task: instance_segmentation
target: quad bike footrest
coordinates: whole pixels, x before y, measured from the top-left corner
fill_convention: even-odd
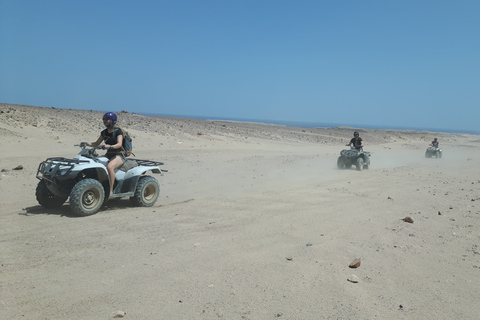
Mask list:
[[[114,193],[109,196],[109,198],[116,198],[127,197],[131,197],[135,194],[132,192],[128,192],[126,193]]]

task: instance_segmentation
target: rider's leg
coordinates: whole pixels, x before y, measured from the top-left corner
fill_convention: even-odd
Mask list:
[[[119,156],[117,156],[111,160],[110,161],[107,166],[107,170],[109,175],[110,185],[110,194],[112,194],[115,181],[115,169],[119,168],[124,163],[122,158]]]

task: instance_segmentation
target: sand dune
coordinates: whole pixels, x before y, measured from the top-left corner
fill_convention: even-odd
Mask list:
[[[147,116],[125,112],[118,112],[120,123],[134,136],[134,152],[138,158],[162,161],[168,172],[159,177],[161,196],[152,208],[133,208],[127,199],[111,201],[98,214],[80,218],[73,215],[67,203],[59,209],[43,209],[35,199],[37,165],[46,158],[56,156],[72,157],[80,150],[73,144],[96,140],[103,126],[101,119],[103,112],[0,104],[0,132],[1,136],[0,175],[1,277],[0,319],[110,319],[123,310],[127,319],[479,319],[478,292],[480,277],[480,137],[475,135],[392,130],[360,129],[372,162],[369,170],[339,170],[336,166],[337,157],[355,128],[296,128],[274,125]],[[444,151],[442,159],[424,158],[425,149],[434,137],[438,138]],[[348,266],[357,257],[362,264],[354,270]],[[357,283],[347,281],[353,274],[359,278]],[[413,218],[413,224],[402,220],[407,216]],[[21,164],[23,170],[11,170]]]

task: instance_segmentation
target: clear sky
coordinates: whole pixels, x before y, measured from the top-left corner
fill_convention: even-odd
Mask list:
[[[50,107],[194,116],[301,121],[365,125],[480,130],[480,0],[363,0],[316,0],[267,0],[134,0],[0,0],[0,102]]]

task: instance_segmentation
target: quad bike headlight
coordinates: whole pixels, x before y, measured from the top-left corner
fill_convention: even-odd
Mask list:
[[[63,176],[69,172],[69,168],[63,168],[65,169],[61,169],[58,171],[58,175]]]

